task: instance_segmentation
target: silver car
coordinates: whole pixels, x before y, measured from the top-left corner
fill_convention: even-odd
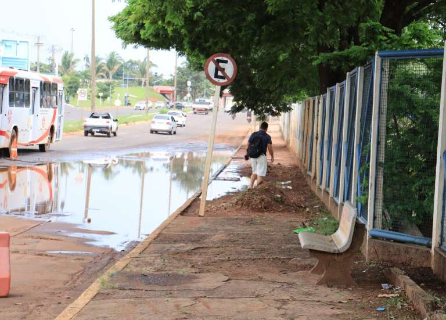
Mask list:
[[[151,123],[150,132],[151,134],[161,132],[165,132],[170,134],[170,135],[178,133],[177,132],[177,124],[174,117],[170,115],[164,114],[158,114],[153,117],[153,119]]]

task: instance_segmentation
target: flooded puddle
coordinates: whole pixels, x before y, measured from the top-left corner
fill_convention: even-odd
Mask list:
[[[205,152],[149,152],[102,158],[84,161],[47,164],[34,167],[16,167],[0,168],[0,214],[16,215],[32,219],[49,218],[53,221],[74,224],[79,231],[68,235],[87,239],[88,243],[101,246],[106,246],[121,250],[131,241],[140,241],[152,232],[191,196],[201,188],[204,172]],[[210,185],[207,199],[213,199],[227,193],[245,187],[248,182],[235,174],[236,167],[230,166],[219,175],[219,179]],[[214,153],[211,173],[215,172],[231,157],[229,152],[218,151]]]

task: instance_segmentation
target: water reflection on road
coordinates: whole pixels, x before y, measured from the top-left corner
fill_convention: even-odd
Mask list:
[[[173,212],[201,187],[204,171],[205,154],[201,152],[168,153],[164,152],[153,152],[132,154],[120,157],[110,157],[85,161],[50,164],[33,167],[18,167],[0,168],[0,213],[18,215],[30,218],[50,218],[54,221],[76,224],[82,229],[94,230],[103,232],[80,232],[71,235],[87,238],[90,243],[121,249],[129,242],[142,239],[153,231]],[[217,170],[229,159],[230,153],[218,151],[214,155],[211,173]]]

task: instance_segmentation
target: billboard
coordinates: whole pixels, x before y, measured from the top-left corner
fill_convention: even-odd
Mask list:
[[[12,67],[23,70],[30,70],[30,45],[29,41],[23,40],[18,40],[0,39],[0,66],[8,67]]]

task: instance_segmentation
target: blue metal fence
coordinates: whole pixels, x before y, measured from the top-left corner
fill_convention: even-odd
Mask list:
[[[316,108],[315,103],[313,98],[313,106],[311,116],[311,130],[309,146],[309,155],[308,172],[311,173],[312,171],[313,150],[315,131],[315,114]]]
[[[368,199],[370,151],[371,131],[372,110],[373,102],[373,98],[374,60],[364,67],[363,89],[361,110],[360,125],[360,135],[359,144],[357,147],[358,175],[357,190],[357,202],[358,216],[366,222],[368,219]]]
[[[358,76],[357,69],[353,70],[355,71],[350,72],[349,91],[349,97],[345,97],[349,99],[349,110],[347,128],[347,137],[346,141],[344,145],[346,155],[345,159],[344,192],[344,196],[342,200],[351,202],[352,188],[353,158],[354,152],[354,145],[356,126],[357,93],[359,81]]]
[[[440,114],[440,101],[443,55],[442,50],[416,50],[403,52],[380,52],[381,61],[380,80],[378,137],[376,146],[377,150],[377,166],[375,178],[375,196],[373,200],[374,214],[373,229],[392,238],[394,234],[403,235],[403,241],[419,244],[429,243],[432,233],[437,155],[438,121]]]
[[[334,114],[335,104],[336,86],[332,86],[334,87],[329,88],[328,92],[329,96],[329,100],[330,102],[328,108],[328,134],[325,141],[326,147],[326,186],[326,190],[329,190],[330,186],[331,165],[333,141],[333,134]]]
[[[326,108],[327,94],[322,95],[322,113],[321,130],[320,141],[321,141],[320,145],[319,162],[319,185],[322,186],[323,179],[324,165],[324,145],[325,139],[324,141],[325,133],[326,113]]]
[[[339,203],[340,174],[341,168],[341,162],[343,146],[343,130],[345,98],[345,81],[340,84],[339,89],[339,102],[337,124],[337,128],[335,128],[337,132],[337,138],[334,145],[335,151],[335,158],[334,179],[334,185],[333,196],[336,202]]]

